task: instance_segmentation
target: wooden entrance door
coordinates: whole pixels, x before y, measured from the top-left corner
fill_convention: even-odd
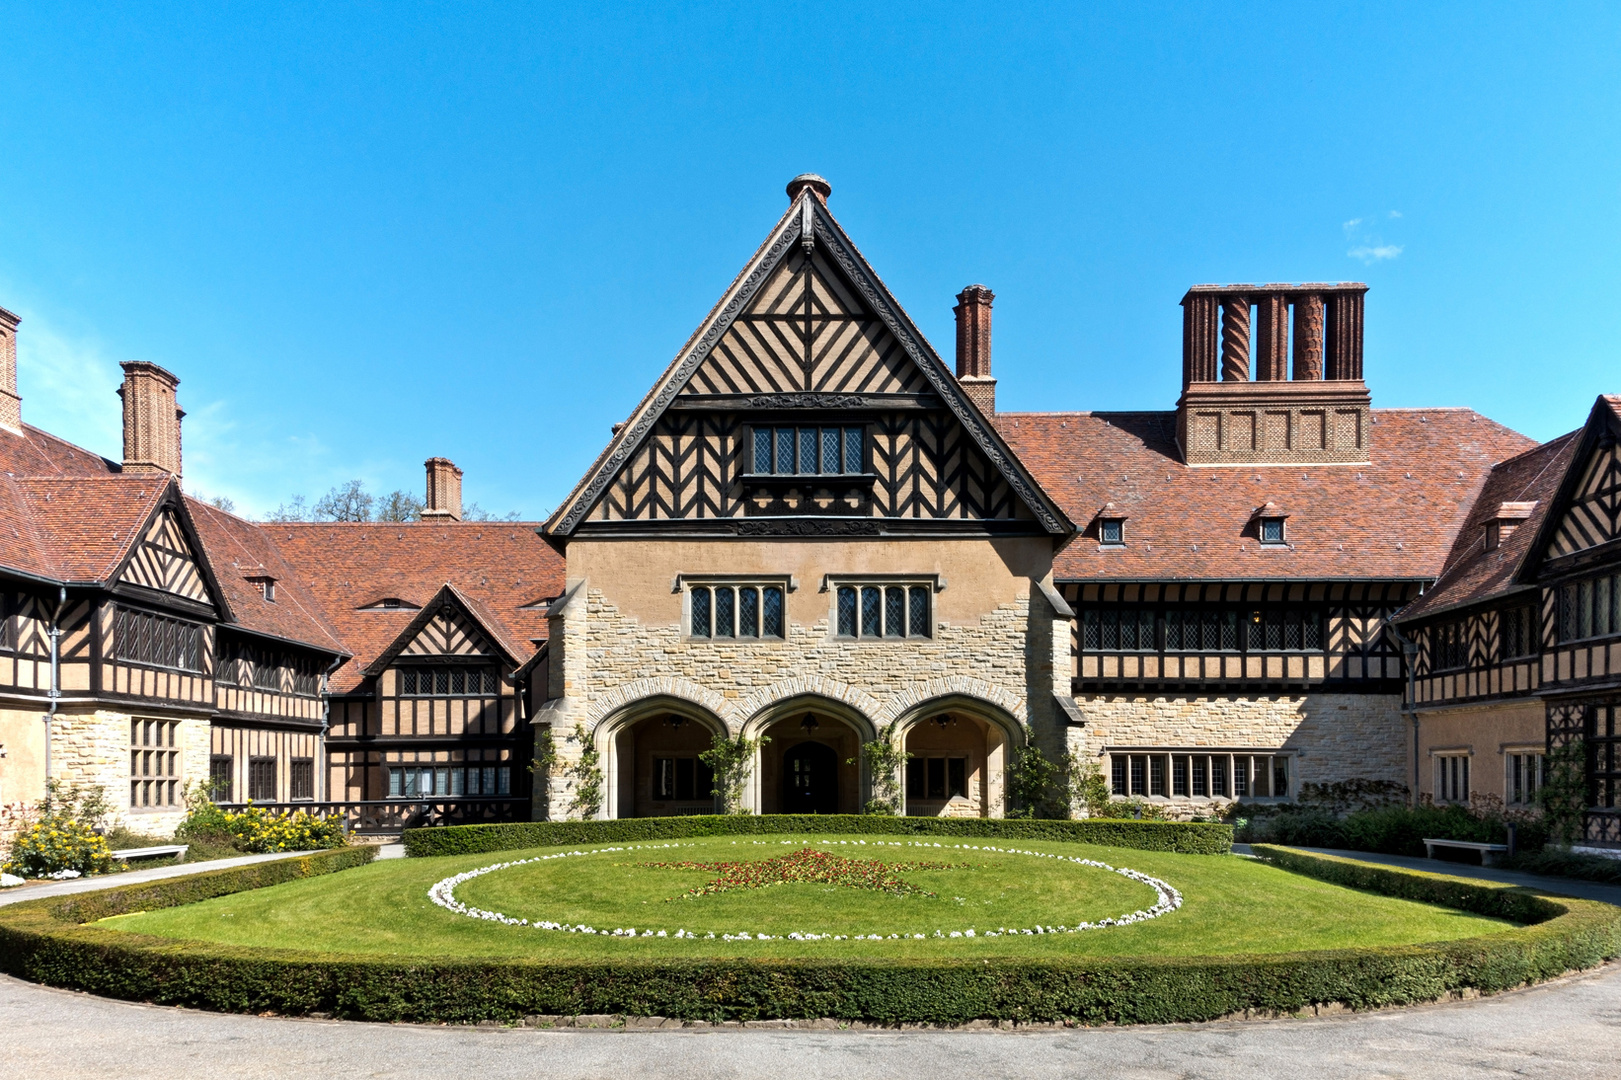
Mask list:
[[[817,742],[806,742],[792,747],[784,753],[782,808],[783,813],[836,813],[838,806],[838,764],[836,752],[828,745]]]

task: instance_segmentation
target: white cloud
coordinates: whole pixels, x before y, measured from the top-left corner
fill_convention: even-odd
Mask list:
[[[1388,212],[1388,217],[1392,219],[1398,219],[1403,217],[1403,214],[1397,210],[1392,210]]]
[[[48,319],[26,309],[18,313],[23,316],[23,329],[18,335],[19,390],[23,397],[23,417],[26,422],[115,460],[122,455],[122,411],[116,393],[123,377],[116,361],[106,355],[100,342],[90,338],[74,338],[57,330]]]
[[[1348,234],[1354,231],[1362,222],[1363,218],[1353,218],[1343,223],[1342,229]]]
[[[1398,258],[1404,248],[1400,245],[1381,244],[1373,246],[1365,245],[1352,248],[1346,253],[1351,257],[1359,259],[1366,264]]]

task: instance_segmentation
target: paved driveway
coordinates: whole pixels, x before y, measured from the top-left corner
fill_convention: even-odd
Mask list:
[[[1042,1032],[625,1031],[610,1032],[398,1026],[212,1014],[111,1001],[0,977],[0,1076],[22,1080],[100,1077],[136,1078],[423,1077],[509,1078],[748,1078],[754,1080],[816,1080],[823,1077],[941,1078],[1048,1077],[1296,1078],[1303,1080],[1379,1077],[1471,1077],[1607,1078],[1621,1077],[1621,965],[1490,999],[1403,1010],[1296,1020]]]

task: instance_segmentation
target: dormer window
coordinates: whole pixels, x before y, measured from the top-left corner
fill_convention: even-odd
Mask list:
[[[1106,502],[1096,513],[1098,543],[1103,546],[1123,546],[1125,522],[1128,516],[1122,509],[1112,502]]]
[[[1485,550],[1493,551],[1509,538],[1522,522],[1529,518],[1536,505],[1535,501],[1529,502],[1503,502],[1485,527]]]
[[[1288,514],[1275,503],[1269,501],[1254,510],[1251,519],[1254,523],[1255,533],[1262,545],[1284,546],[1287,542],[1285,522]]]
[[[273,604],[276,600],[276,579],[265,574],[254,574],[245,576],[247,581],[258,588],[264,600]]]
[[[363,606],[356,610],[381,612],[412,611],[420,610],[420,606],[398,597],[385,597]]]

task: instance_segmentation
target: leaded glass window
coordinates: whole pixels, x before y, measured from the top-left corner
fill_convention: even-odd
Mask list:
[[[835,591],[834,614],[837,636],[849,638],[923,638],[932,636],[931,587],[926,585],[852,585],[839,585]]]
[[[734,638],[783,638],[785,634],[784,589],[777,585],[731,584],[701,585],[695,584],[688,587],[688,623],[690,635],[699,638],[729,639]]]
[[[862,473],[864,460],[863,427],[757,427],[753,429],[753,473],[758,474],[785,475],[852,475]]]

